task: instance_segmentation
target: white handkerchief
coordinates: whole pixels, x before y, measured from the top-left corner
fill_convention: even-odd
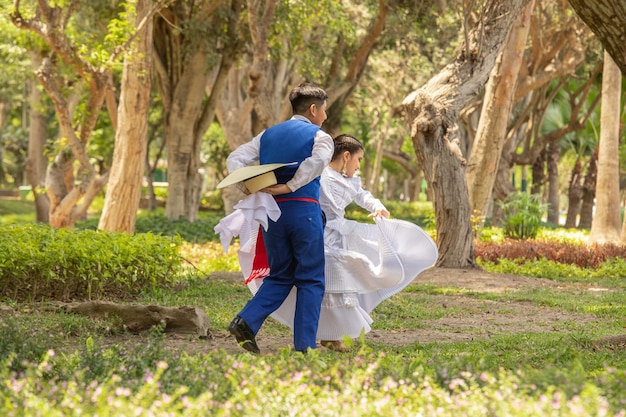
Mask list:
[[[262,192],[257,192],[250,195],[235,205],[234,208],[242,211],[243,212],[247,222],[257,221],[266,231],[268,226],[268,218],[275,222],[280,217],[281,211],[272,195]]]
[[[215,233],[220,234],[220,240],[224,252],[228,254],[228,249],[233,238],[234,237],[239,235],[244,223],[246,219],[243,212],[239,210],[235,210],[233,213],[221,219],[219,223],[214,228]]]
[[[269,223],[268,218],[275,222],[280,217],[281,211],[273,197],[269,194],[262,192],[255,192],[239,202],[234,206],[235,211],[222,219],[214,228],[215,233],[220,234],[220,239],[224,252],[228,254],[228,248],[233,237],[240,236],[242,248],[250,244],[251,231],[257,230],[260,224],[266,231]]]

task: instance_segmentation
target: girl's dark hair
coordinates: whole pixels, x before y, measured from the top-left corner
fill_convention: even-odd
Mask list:
[[[360,150],[364,150],[364,146],[359,140],[352,136],[347,134],[341,134],[334,138],[334,151],[332,159],[334,159],[345,152],[345,151],[349,151],[352,156],[355,153]]]
[[[289,97],[294,114],[304,114],[311,105],[311,104],[315,104],[320,107],[327,99],[327,93],[322,89],[314,84],[305,82],[292,89]]]

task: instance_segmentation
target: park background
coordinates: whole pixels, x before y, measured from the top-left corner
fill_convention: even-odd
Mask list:
[[[622,92],[624,11],[619,1],[602,0],[590,6],[577,1],[392,2],[169,1],[103,2],[1,1],[3,71],[0,75],[0,184],[11,198],[2,205],[2,403],[6,415],[46,415],[90,413],[130,414],[178,412],[206,415],[294,415],[334,415],[350,409],[354,415],[475,413],[479,415],[624,414],[624,281],[621,174],[624,165]],[[156,327],[147,336],[130,332],[115,319],[95,320],[76,317],[53,306],[84,300],[200,307],[210,315],[212,331],[217,334],[249,294],[240,283],[215,278],[216,271],[237,273],[236,256],[219,252],[211,227],[241,197],[232,190],[216,191],[228,152],[266,127],[289,116],[287,91],[302,80],[315,81],[329,92],[329,119],[323,128],[333,134],[348,132],[364,140],[368,152],[362,172],[364,185],[389,205],[394,216],[416,222],[430,232],[440,248],[439,279],[424,280],[388,302],[375,318],[383,340],[360,339],[351,354],[339,357],[323,351],[301,359],[278,347],[261,359],[218,349],[169,350],[167,329]],[[462,330],[477,336],[459,343],[413,336],[394,346],[391,335],[445,323],[428,321],[473,316],[480,319]],[[528,328],[491,328],[483,313],[491,308],[500,319],[515,311],[528,314]],[[473,273],[503,291],[473,290],[468,280],[441,281],[441,276]],[[533,306],[546,308],[539,328],[532,326]],[[285,334],[278,324],[270,324],[267,337]],[[469,297],[475,304],[451,304],[454,297]]]

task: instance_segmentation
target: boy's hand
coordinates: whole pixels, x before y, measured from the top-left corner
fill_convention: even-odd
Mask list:
[[[276,185],[269,186],[262,189],[259,191],[267,193],[271,195],[278,195],[290,193],[292,192],[290,188],[285,184],[274,184]]]

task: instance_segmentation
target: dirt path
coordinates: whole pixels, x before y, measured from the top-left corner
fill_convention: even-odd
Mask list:
[[[550,332],[563,327],[568,322],[580,324],[593,322],[598,319],[594,316],[570,313],[551,308],[539,306],[524,302],[507,302],[475,299],[461,294],[451,295],[437,295],[436,302],[455,313],[436,320],[422,320],[423,327],[419,329],[382,331],[374,329],[365,336],[366,341],[379,342],[394,345],[409,345],[413,343],[468,341],[478,338],[486,338],[496,334],[527,331]],[[493,274],[478,270],[463,270],[434,268],[421,273],[417,280],[422,283],[431,283],[440,287],[460,288],[475,292],[501,292],[532,288],[574,288],[585,291],[602,291],[602,288],[560,283],[545,279],[503,274]],[[243,351],[226,331],[211,329],[212,336],[211,340],[200,340],[180,335],[167,335],[167,343],[170,348],[184,350],[190,353],[221,349],[233,353]],[[258,344],[263,354],[272,353],[293,343],[291,336],[276,336],[265,334],[262,328],[257,337]],[[231,280],[239,280],[241,275],[237,274],[218,274],[215,278]]]

